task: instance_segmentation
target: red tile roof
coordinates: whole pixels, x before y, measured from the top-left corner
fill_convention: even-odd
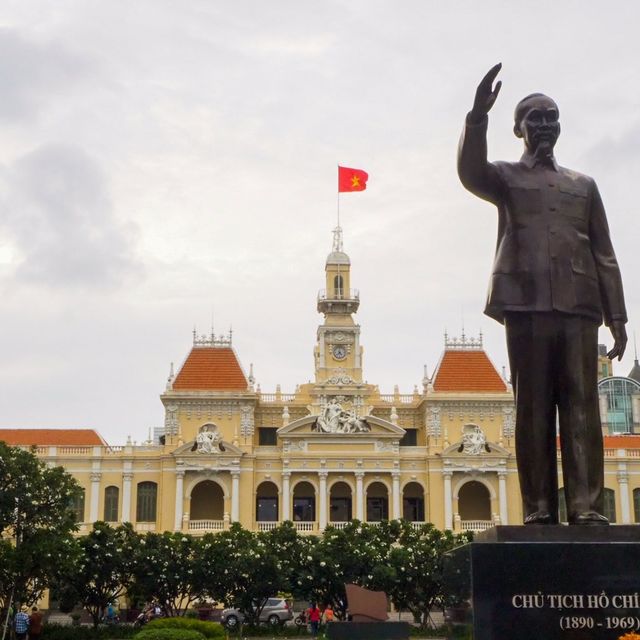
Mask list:
[[[625,449],[636,448],[640,449],[640,435],[615,435],[611,436],[604,436],[604,447],[610,449]]]
[[[446,392],[507,392],[506,384],[491,362],[484,350],[452,349],[446,349],[435,373],[433,385],[435,391]]]
[[[173,390],[180,390],[246,391],[248,386],[247,381],[233,349],[229,347],[203,347],[195,346],[191,351],[185,362],[173,382]]]
[[[0,429],[0,441],[4,441],[7,445],[36,445],[41,446],[45,445],[56,446],[92,446],[107,445],[102,438],[95,430],[89,429]]]

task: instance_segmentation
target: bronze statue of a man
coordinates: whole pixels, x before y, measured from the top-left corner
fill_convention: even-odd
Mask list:
[[[488,162],[486,137],[488,114],[498,95],[502,82],[493,83],[502,65],[498,64],[487,73],[477,88],[474,104],[467,117],[458,153],[458,170],[461,183],[472,193],[498,206],[498,240],[485,313],[505,324],[510,366],[516,402],[516,455],[526,524],[558,524],[558,491],[556,455],[556,412],[559,420],[564,485],[569,524],[609,524],[602,514],[604,474],[603,445],[597,390],[597,352],[598,328],[604,318],[616,342],[608,357],[621,359],[627,343],[625,325],[627,320],[620,272],[611,242],[604,208],[594,179],[557,165],[553,152],[560,130],[558,105],[550,98],[538,93],[527,96],[516,105],[514,134],[524,140],[525,150],[519,162]]]

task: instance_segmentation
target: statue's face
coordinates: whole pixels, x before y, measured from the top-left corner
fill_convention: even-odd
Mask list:
[[[522,117],[516,125],[514,130],[517,136],[523,138],[526,146],[534,154],[538,148],[547,147],[550,151],[554,146],[560,133],[559,115],[557,105],[549,98],[545,96],[540,96],[528,100]]]

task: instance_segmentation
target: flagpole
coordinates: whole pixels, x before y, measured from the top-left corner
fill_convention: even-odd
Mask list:
[[[340,234],[340,183],[339,185],[340,167],[338,163],[338,179],[337,202],[337,224],[338,234]],[[342,288],[340,280],[341,276],[340,275],[340,264],[338,260],[337,270],[338,282],[339,288],[340,286],[340,291],[334,291],[341,297],[341,293]],[[336,288],[334,283],[334,290]]]
[[[337,226],[340,227],[340,189],[338,184],[337,197]],[[338,177],[339,175],[339,164],[338,166]]]

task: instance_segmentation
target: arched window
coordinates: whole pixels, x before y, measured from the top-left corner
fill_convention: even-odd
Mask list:
[[[119,488],[115,486],[110,486],[105,489],[104,506],[104,522],[118,522],[119,493]]]
[[[155,522],[157,518],[157,484],[154,482],[142,482],[138,484],[137,499],[136,518],[137,522]]]
[[[84,512],[85,514],[85,490],[81,488],[81,492],[72,500],[71,507],[74,512],[76,522],[85,522]]]
[[[352,520],[352,494],[351,487],[345,482],[340,481],[332,485],[330,491],[329,509],[330,513],[329,518],[330,522],[346,522]]]
[[[261,522],[277,522],[279,517],[278,510],[278,487],[272,482],[267,481],[262,483],[257,487],[256,498],[256,521]]]
[[[379,522],[384,520],[388,520],[388,491],[386,485],[380,482],[373,482],[368,487],[366,493],[366,517],[368,522]]]
[[[458,494],[458,508],[460,517],[462,521],[489,521],[492,519],[491,510],[491,497],[488,488],[480,482],[476,481],[469,481],[460,487]]]
[[[344,283],[342,275],[336,275],[334,278],[334,290],[337,298],[341,298],[344,293]]]
[[[315,521],[315,489],[309,482],[303,481],[296,484],[293,491],[293,521],[310,522]]]
[[[604,500],[603,515],[608,519],[610,523],[615,523],[616,521],[615,491],[611,489],[605,488],[604,491]]]
[[[193,489],[191,493],[190,510],[190,521],[205,520],[213,520],[222,521],[224,517],[224,492],[221,486],[216,482],[209,480],[205,480],[198,483]]]
[[[633,489],[634,516],[634,520],[636,523],[640,523],[640,488]]]
[[[424,494],[424,489],[418,482],[410,482],[404,487],[403,494],[403,518],[410,522],[425,522]]]

